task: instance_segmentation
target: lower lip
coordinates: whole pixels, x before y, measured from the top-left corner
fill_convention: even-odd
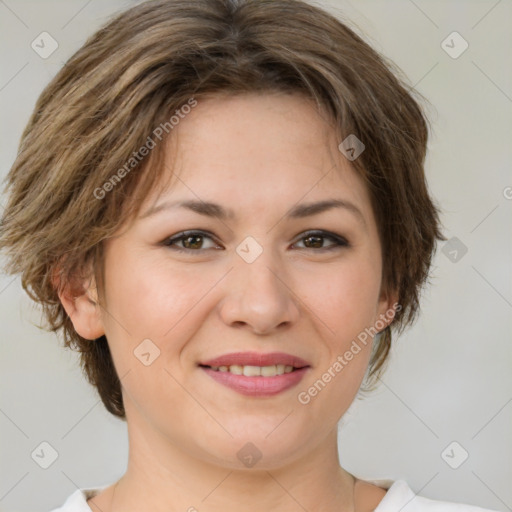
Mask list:
[[[234,390],[243,395],[258,397],[272,396],[280,393],[298,384],[304,376],[308,368],[306,367],[287,373],[270,377],[264,377],[260,376],[250,377],[242,375],[237,375],[227,371],[225,372],[216,371],[206,367],[201,367],[205,372],[215,380],[221,384]]]

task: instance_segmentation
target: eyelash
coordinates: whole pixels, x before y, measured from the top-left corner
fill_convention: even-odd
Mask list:
[[[300,248],[300,250],[313,250],[317,252],[325,252],[351,246],[346,239],[340,236],[330,232],[321,230],[311,230],[303,233],[301,237],[295,243],[302,241],[308,237],[315,236],[330,240],[335,243],[327,247],[313,248]],[[209,238],[216,243],[214,236],[210,233],[198,230],[188,230],[178,233],[178,234],[167,239],[163,243],[163,245],[179,252],[189,253],[199,253],[205,250],[210,250],[213,248],[203,249],[190,249],[176,246],[175,244],[182,241],[187,238],[193,236],[200,236],[204,238]]]

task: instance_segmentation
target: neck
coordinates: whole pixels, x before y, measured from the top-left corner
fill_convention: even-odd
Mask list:
[[[259,512],[263,509],[269,512],[295,512],[299,509],[352,512],[354,508],[354,478],[341,467],[338,460],[337,430],[333,430],[321,445],[314,452],[285,466],[269,469],[257,469],[257,466],[244,470],[227,468],[193,457],[179,447],[170,444],[156,435],[152,437],[138,435],[137,430],[129,431],[130,452],[127,471],[115,486],[109,512],[149,510],[156,512],[197,512],[206,509],[210,512],[223,512],[242,509],[246,512]]]

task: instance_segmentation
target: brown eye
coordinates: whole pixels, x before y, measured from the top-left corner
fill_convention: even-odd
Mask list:
[[[324,237],[316,235],[311,235],[304,238],[304,245],[308,248],[320,248],[324,245],[323,244]]]
[[[189,231],[180,233],[168,239],[164,243],[164,245],[174,250],[183,251],[198,252],[203,250],[214,249],[222,249],[213,239],[212,236],[202,232],[196,231]]]
[[[317,232],[312,232],[304,234],[297,243],[302,243],[304,247],[297,247],[300,249],[311,249],[330,250],[343,247],[347,247],[349,244],[344,238],[332,233],[321,231]]]
[[[190,236],[186,236],[188,237],[182,239],[183,246],[188,249],[197,249],[201,248],[203,242],[203,238],[202,235],[192,235]]]

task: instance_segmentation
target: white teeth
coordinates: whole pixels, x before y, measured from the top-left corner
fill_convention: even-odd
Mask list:
[[[290,365],[285,365],[279,364],[277,365],[262,366],[244,365],[246,366],[238,365],[222,366],[218,367],[212,366],[211,369],[216,371],[225,372],[230,372],[237,375],[242,375],[250,377],[256,376],[271,377],[278,375],[282,375],[293,371],[294,367]]]
[[[261,376],[261,369],[259,366],[255,366],[245,365],[247,366],[243,366],[243,375],[246,376],[252,377],[253,376]]]
[[[243,373],[243,366],[237,365],[232,365],[229,367],[229,371],[234,374],[238,375],[242,375]]]
[[[273,366],[267,366],[261,367],[261,376],[266,377],[271,377],[277,375],[277,369],[275,365],[271,365]]]

